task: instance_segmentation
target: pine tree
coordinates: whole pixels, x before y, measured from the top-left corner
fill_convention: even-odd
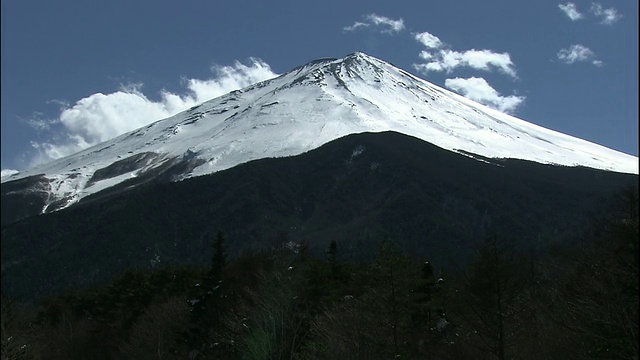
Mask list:
[[[593,358],[620,359],[639,359],[638,328],[638,196],[638,187],[629,187],[617,193],[610,204],[606,204],[593,222],[585,247],[572,256],[572,264],[566,269],[558,287],[558,295],[553,306],[558,309],[553,314],[554,321],[562,326],[563,330],[571,332],[578,337],[577,346],[579,350]]]
[[[224,234],[222,231],[218,231],[215,239],[213,243],[213,253],[210,270],[208,278],[211,291],[212,290],[220,289],[219,288],[223,280],[223,272],[225,267],[227,263],[227,247],[225,243],[226,239]]]
[[[409,261],[402,253],[396,244],[386,236],[380,245],[376,259],[373,265],[373,273],[376,286],[377,295],[382,302],[381,307],[381,319],[384,326],[389,330],[393,343],[393,353],[395,357],[401,353],[400,345],[401,343],[402,330],[408,320],[407,318],[410,299],[409,295],[410,291],[410,280],[412,279],[411,268]]]
[[[527,285],[525,280],[523,262],[517,262],[504,240],[494,231],[488,235],[483,245],[479,251],[478,256],[467,272],[462,274],[464,281],[461,303],[458,307],[457,314],[460,319],[461,328],[465,330],[470,340],[469,344],[482,351],[492,354],[501,360],[508,358],[507,353],[509,349],[518,339],[522,330],[523,317],[526,313],[526,307],[530,305],[523,299],[524,291]]]
[[[423,283],[420,290],[425,291],[425,302],[427,314],[426,324],[427,336],[427,342],[430,346],[432,342],[431,330],[432,326],[433,291],[436,284],[433,265],[428,261],[423,264],[422,269],[422,279]],[[428,355],[430,359],[430,352],[427,352]]]
[[[223,231],[218,231],[216,236],[212,244],[213,251],[210,268],[203,282],[197,288],[195,292],[196,298],[190,300],[192,305],[191,314],[193,326],[191,330],[192,335],[192,339],[196,341],[195,345],[216,341],[213,339],[208,339],[211,330],[220,324],[220,316],[223,297],[223,288],[224,272],[227,261],[227,248],[225,242],[225,237]]]

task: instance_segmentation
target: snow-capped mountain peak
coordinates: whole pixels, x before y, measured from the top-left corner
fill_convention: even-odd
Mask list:
[[[582,166],[627,173],[638,173],[638,158],[589,142],[541,127],[479,104],[421,79],[388,63],[357,51],[341,59],[319,59],[294,69],[276,78],[258,83],[211,100],[171,117],[156,122],[80,152],[2,179],[2,183],[44,173],[45,180],[38,183],[49,196],[43,212],[66,207],[86,196],[133,178],[155,176],[165,176],[172,181],[215,172],[255,159],[296,155],[318,147],[330,141],[352,133],[394,131],[417,137],[440,147],[467,155],[471,153],[490,158],[514,158],[568,166]]]

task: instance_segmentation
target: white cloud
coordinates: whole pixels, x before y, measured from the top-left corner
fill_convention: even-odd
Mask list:
[[[435,55],[429,53],[424,54],[421,52],[420,57],[426,60],[433,60],[427,63],[413,65],[415,69],[422,72],[437,71],[445,71],[449,73],[456,68],[461,67],[469,67],[478,70],[488,71],[495,68],[512,77],[517,77],[514,65],[508,53],[497,53],[490,50],[477,50],[473,49],[462,52],[446,49],[438,51]],[[426,56],[427,54],[432,56],[430,57]]]
[[[372,13],[364,16],[366,22],[360,22],[356,21],[353,25],[342,28],[346,31],[353,31],[360,28],[369,27],[373,25],[379,28],[381,33],[397,33],[401,31],[405,28],[403,19],[395,20],[382,16]]]
[[[432,49],[437,49],[443,46],[442,42],[438,37],[427,32],[421,32],[423,33],[418,33],[414,35],[415,40],[416,40],[422,44],[427,48]]]
[[[600,3],[592,3],[590,10],[593,14],[601,18],[601,23],[607,25],[612,25],[620,19],[622,15],[618,13],[616,9],[612,7],[613,8],[604,9]]]
[[[381,25],[390,29],[383,31],[385,32],[398,32],[404,29],[404,22],[402,18],[398,20],[392,20],[392,19],[374,14],[370,14],[365,17],[376,25]]]
[[[348,31],[353,31],[357,29],[362,27],[366,27],[370,26],[370,24],[356,21],[353,25],[349,26],[343,28],[343,30]]]
[[[433,58],[433,54],[429,53],[431,52],[425,51],[424,50],[419,53],[419,57],[425,60],[431,60]]]
[[[419,57],[426,61],[422,63],[412,64],[417,71],[424,73],[445,71],[449,73],[455,69],[461,67],[466,67],[478,70],[488,71],[496,69],[514,78],[517,78],[515,67],[510,57],[510,53],[498,53],[488,49],[479,50],[473,49],[460,52],[452,50],[442,42],[440,38],[428,32],[422,32],[413,34],[416,41],[423,45],[426,49],[419,52]]]
[[[251,58],[248,66],[237,61],[233,66],[213,65],[212,70],[215,76],[207,80],[193,79],[183,80],[186,91],[181,95],[162,90],[160,101],[153,101],[141,92],[142,85],[134,84],[123,87],[120,91],[107,94],[97,93],[79,100],[71,106],[63,107],[57,119],[45,121],[40,118],[33,119],[32,124],[44,130],[54,124],[63,130],[57,134],[48,134],[55,138],[44,143],[32,142],[32,147],[38,152],[32,160],[31,166],[68,155],[164,118],[174,115],[195,105],[240,88],[277,76],[266,63],[259,59]]]
[[[10,176],[10,175],[18,173],[18,171],[17,170],[9,169],[2,169],[0,172],[0,178],[4,178],[6,176]]]
[[[496,109],[506,113],[513,113],[518,106],[522,104],[525,99],[525,97],[513,95],[509,96],[501,96],[494,88],[490,86],[484,78],[471,77],[467,79],[461,78],[445,79],[445,86],[450,89],[459,93],[465,97]]]
[[[558,7],[573,21],[575,21],[583,18],[584,16],[578,11],[576,5],[573,3],[569,2],[565,4],[559,4]]]
[[[413,66],[416,70],[420,72],[425,73],[432,71],[442,71],[444,70],[441,64],[437,62],[429,62],[431,63],[413,64]]]
[[[579,44],[571,45],[568,49],[561,49],[557,54],[558,59],[562,61],[567,64],[572,64],[576,62],[584,61],[588,61],[597,66],[602,66],[603,62],[599,60],[595,60],[595,53],[589,48]]]

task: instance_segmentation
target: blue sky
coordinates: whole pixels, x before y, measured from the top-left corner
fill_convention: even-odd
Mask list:
[[[68,154],[172,114],[201,101],[278,74],[318,58],[341,57],[359,50],[387,61],[441,87],[445,87],[530,122],[638,156],[638,1],[514,1],[510,0],[396,1],[179,1],[82,1],[2,0],[1,169],[22,169]]]

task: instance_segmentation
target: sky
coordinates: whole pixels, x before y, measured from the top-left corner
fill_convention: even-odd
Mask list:
[[[3,176],[70,154],[181,111],[222,94],[283,73],[318,58],[339,58],[360,50],[390,63],[434,84],[530,122],[638,157],[638,1],[519,1],[507,0],[393,1],[273,1],[249,0],[221,1],[171,1],[3,0],[1,4],[1,165]]]

